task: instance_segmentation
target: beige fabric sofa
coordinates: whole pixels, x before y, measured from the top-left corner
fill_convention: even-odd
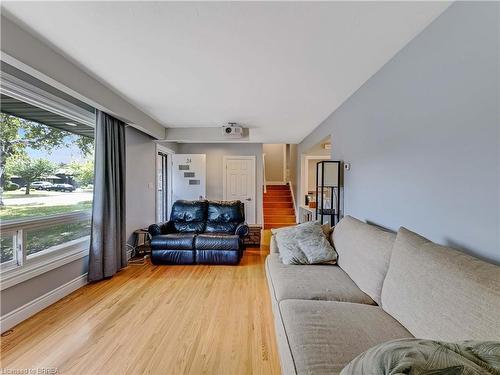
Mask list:
[[[402,227],[396,235],[348,216],[337,225],[332,235],[332,240],[339,255],[338,266],[327,265],[291,266],[282,264],[275,240],[271,238],[271,253],[266,260],[266,271],[273,309],[282,373],[286,375],[338,374],[353,358],[373,346],[392,339],[416,337],[450,341],[467,339],[486,340],[500,340],[500,267],[480,260],[446,247],[437,245]]]

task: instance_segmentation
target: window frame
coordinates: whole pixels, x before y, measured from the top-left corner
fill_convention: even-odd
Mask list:
[[[90,243],[90,235],[85,236],[53,246],[36,253],[28,257],[26,243],[26,232],[32,229],[41,229],[62,224],[71,224],[91,220],[91,213],[87,211],[79,211],[62,214],[59,214],[42,217],[29,218],[4,221],[0,223],[0,230],[4,233],[14,233],[14,259],[0,264],[0,270],[1,280],[0,291],[65,264],[88,255]]]
[[[42,217],[9,220],[5,221],[0,220],[0,233],[13,233],[14,243],[14,254],[13,259],[0,264],[0,290],[6,289],[68,263],[89,255],[90,241],[89,235],[57,245],[45,249],[28,258],[25,244],[26,240],[26,230],[37,228],[51,227],[51,225],[76,223],[85,220],[91,219],[91,211],[79,211]],[[95,128],[95,114],[80,107],[8,73],[2,71],[0,89],[0,93],[35,106]]]

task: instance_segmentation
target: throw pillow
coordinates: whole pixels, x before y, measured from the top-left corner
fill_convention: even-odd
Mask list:
[[[324,233],[321,225],[317,222],[308,222],[291,227],[281,228],[277,230],[273,231],[279,250],[281,259],[284,264],[308,264],[331,263],[336,261],[337,255],[335,251],[328,241]]]
[[[279,250],[279,255],[283,264],[293,265],[291,264],[308,264],[307,258],[300,248],[296,239],[296,233],[295,226],[289,227],[280,228],[277,230],[272,229],[272,232],[275,237],[277,246]]]
[[[361,375],[384,374],[388,375],[405,374],[428,374],[451,375],[480,374],[500,374],[500,342],[462,341],[464,342],[451,343],[420,339],[399,339],[374,346],[355,358],[341,371],[340,375]]]

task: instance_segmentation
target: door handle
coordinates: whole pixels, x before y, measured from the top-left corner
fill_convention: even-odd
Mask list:
[[[249,201],[253,200],[251,199],[253,198],[247,198],[244,200]]]

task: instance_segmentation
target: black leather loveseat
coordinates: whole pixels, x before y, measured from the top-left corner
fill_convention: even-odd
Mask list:
[[[151,259],[154,264],[238,264],[243,254],[243,237],[247,235],[249,230],[244,217],[244,204],[239,201],[187,201],[181,200],[175,202],[171,212],[170,221],[149,226],[149,232],[151,236]]]

